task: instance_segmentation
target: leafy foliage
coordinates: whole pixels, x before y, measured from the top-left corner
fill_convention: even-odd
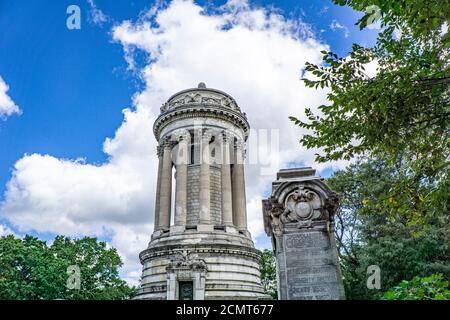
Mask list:
[[[434,274],[427,277],[415,277],[410,281],[402,281],[399,285],[384,293],[383,298],[387,300],[450,300],[450,296],[449,283],[443,279],[442,274]]]
[[[118,269],[122,264],[121,260],[115,248],[106,248],[106,243],[97,241],[97,239],[87,237],[75,240],[62,236],[57,236],[50,246],[34,237],[30,236],[19,239],[11,235],[0,238],[0,299],[31,299],[35,300],[42,299],[46,300],[55,299],[74,299],[78,300],[89,299],[127,299],[133,297],[136,288],[130,288],[124,281],[119,278]],[[76,264],[81,270],[81,285],[79,290],[69,290],[66,285],[69,275],[67,271],[68,267]]]
[[[390,197],[382,197],[377,200],[379,206],[385,208],[393,214],[408,214],[409,223],[424,223],[448,209],[446,199],[450,189],[449,133],[450,123],[450,80],[449,33],[443,29],[450,24],[448,1],[404,0],[397,1],[377,0],[335,0],[337,4],[348,5],[360,12],[375,4],[380,10],[382,28],[374,48],[367,48],[354,44],[349,57],[339,58],[335,53],[323,51],[324,66],[307,63],[306,70],[315,78],[303,80],[307,87],[330,88],[328,96],[329,105],[320,105],[318,115],[306,108],[307,122],[291,117],[295,124],[312,132],[302,137],[300,142],[308,148],[321,148],[322,152],[316,155],[316,160],[320,162],[366,156],[381,158],[388,164],[397,168],[398,174],[397,183],[391,184]],[[370,77],[364,68],[370,62],[378,63],[377,76]],[[367,13],[358,23],[362,29],[366,26],[369,17]]]
[[[442,214],[431,219],[427,225],[412,225],[408,223],[407,215],[391,215],[389,207],[378,206],[377,199],[388,196],[392,186],[400,180],[398,169],[388,165],[382,160],[366,160],[350,165],[347,169],[337,172],[327,181],[331,188],[340,194],[341,200],[341,207],[336,215],[336,238],[338,246],[346,294],[349,299],[379,299],[382,295],[380,291],[367,289],[366,283],[367,277],[367,267],[371,265],[378,265],[381,270],[381,282],[382,290],[386,290],[398,284],[403,280],[409,280],[417,276],[424,276],[435,273],[442,273],[448,280],[450,276],[450,264],[448,263],[450,255],[450,223],[448,214]]]
[[[265,249],[262,253],[260,264],[261,281],[265,293],[275,299],[277,299],[277,292],[276,263],[275,258],[272,251]]]
[[[362,29],[369,25],[372,19],[373,14],[378,12],[382,15],[379,18],[382,26],[403,26],[409,29],[414,38],[428,38],[429,34],[440,29],[444,23],[450,24],[450,7],[447,0],[436,0],[432,1],[426,0],[398,0],[394,1],[384,0],[333,0],[335,4],[343,6],[347,5],[358,11],[365,11],[365,15],[356,23]],[[444,33],[444,40],[448,40],[448,31]]]

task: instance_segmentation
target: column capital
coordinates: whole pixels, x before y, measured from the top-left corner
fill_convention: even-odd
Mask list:
[[[245,149],[245,142],[241,139],[237,139],[234,144],[234,148],[235,150],[239,150],[244,151]]]
[[[176,135],[176,139],[178,142],[185,141],[190,142],[191,138],[191,136],[188,130],[180,130],[182,131],[178,131],[175,135]]]
[[[200,129],[196,129],[194,133],[194,138],[196,142],[205,141],[203,140],[208,140],[208,143],[212,138],[213,134],[210,130]]]
[[[164,151],[164,147],[160,145],[158,145],[156,149],[157,149],[157,154],[158,158],[161,158],[163,155]]]
[[[230,144],[233,140],[233,136],[230,134],[224,131],[222,131],[221,134],[221,138],[223,143]]]
[[[211,141],[212,137],[213,136],[211,132],[206,131],[202,133],[201,139],[204,143],[205,141],[209,143]]]
[[[176,142],[172,140],[172,136],[165,136],[165,137],[161,139],[160,146],[161,146],[165,149],[172,149]]]

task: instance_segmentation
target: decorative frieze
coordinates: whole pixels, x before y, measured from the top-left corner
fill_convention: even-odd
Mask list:
[[[224,93],[216,90],[203,88],[204,89],[193,92],[180,93],[170,98],[167,102],[162,105],[161,110],[162,113],[167,112],[178,107],[191,105],[192,106],[215,106],[223,108],[228,108],[232,110],[236,110],[240,111],[240,109],[235,101],[231,97]]]

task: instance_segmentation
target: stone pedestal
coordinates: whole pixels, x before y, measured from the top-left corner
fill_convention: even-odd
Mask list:
[[[213,231],[207,232],[194,231],[175,235],[162,234],[162,236],[153,238],[150,246],[139,255],[143,265],[143,273],[137,299],[164,300],[177,300],[181,298],[180,291],[180,284],[184,282],[191,283],[193,292],[192,300],[245,300],[268,299],[261,286],[259,268],[260,252],[254,248],[252,241],[247,237],[239,233],[217,232]]]
[[[336,196],[325,184],[321,178],[314,176],[315,170],[309,168],[281,170],[278,174],[277,179],[274,183],[271,197],[263,202],[264,221],[266,233],[271,237],[277,263],[278,281],[278,294],[280,300],[332,300],[345,299],[345,294],[343,286],[334,234],[334,226],[333,217],[338,205],[338,200]]]

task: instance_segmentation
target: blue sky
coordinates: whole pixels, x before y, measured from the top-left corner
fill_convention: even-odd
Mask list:
[[[106,138],[114,139],[124,120],[123,108],[130,108],[132,113],[137,107],[140,94],[148,89],[152,93],[148,80],[138,74],[146,66],[150,66],[149,53],[139,48],[140,44],[128,43],[126,38],[114,33],[115,28],[127,20],[136,25],[143,20],[142,16],[156,4],[152,1],[98,0],[94,4],[108,19],[102,23],[95,23],[92,18],[92,5],[86,1],[56,1],[32,0],[26,1],[0,0],[0,76],[9,87],[7,94],[21,110],[21,115],[13,114],[0,120],[0,202],[14,201],[6,198],[7,184],[12,177],[15,163],[28,154],[48,155],[63,162],[83,158],[83,163],[101,166],[117,156],[113,152],[106,154],[103,147]],[[361,15],[346,7],[335,6],[331,1],[320,0],[306,1],[250,1],[250,8],[276,9],[288,21],[301,21],[307,25],[317,44],[329,45],[332,51],[345,56],[354,42],[370,46],[375,42],[376,30],[360,31],[354,24]],[[28,232],[50,240],[58,229],[33,228],[31,222],[24,223],[24,218],[10,219],[8,209],[3,208],[0,224],[19,234]],[[73,3],[81,8],[81,30],[68,30],[66,26],[66,8]],[[195,1],[197,5],[212,13],[226,1]],[[124,54],[125,48],[136,46],[133,56],[136,66],[131,71]],[[228,89],[226,82],[221,83],[218,77],[208,76],[216,87]],[[259,235],[257,243],[260,247],[270,245],[264,235]],[[100,238],[111,239],[108,232],[100,233],[89,229],[89,234],[99,234]],[[328,176],[334,170],[330,168],[320,168],[321,175]],[[163,3],[158,11],[163,11],[170,3]],[[293,163],[302,163],[301,154],[298,159],[293,159]],[[26,190],[26,185],[16,184]],[[285,126],[292,125],[286,119]],[[34,210],[32,205],[25,210]],[[243,94],[241,101],[247,101]],[[17,204],[7,208],[17,208]]]

